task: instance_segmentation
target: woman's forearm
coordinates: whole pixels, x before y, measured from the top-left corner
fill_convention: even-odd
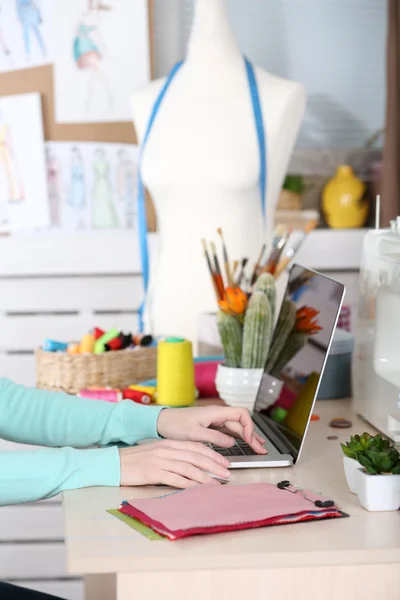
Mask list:
[[[0,452],[0,506],[30,502],[51,497],[64,490],[75,489],[93,486],[120,486],[120,462],[118,449],[114,447],[104,449],[76,450],[71,448],[53,449],[48,448],[31,451]]]
[[[97,444],[103,445],[120,442],[132,445],[141,440],[158,437],[157,428],[157,419],[161,408],[144,406],[128,401],[115,404],[94,400],[89,400],[65,394],[27,388],[5,379],[0,379],[0,438],[23,443],[56,447],[66,446],[87,447]]]

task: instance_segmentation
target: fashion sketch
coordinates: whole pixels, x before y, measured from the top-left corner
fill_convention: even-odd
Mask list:
[[[3,56],[6,57],[6,60],[8,64],[7,66],[10,67],[12,66],[12,54],[6,39],[4,35],[3,28],[3,24],[2,20],[3,16],[2,12],[3,8],[1,2],[0,5],[0,50]]]
[[[24,44],[27,60],[29,60],[31,53],[31,39],[33,35],[36,39],[36,41],[41,50],[43,56],[46,56],[46,47],[42,32],[41,33],[42,16],[37,3],[35,0],[16,0],[17,15],[21,25]]]
[[[134,228],[137,211],[136,199],[137,179],[137,173],[134,163],[126,149],[120,149],[117,154],[118,157],[116,177],[118,195],[120,202],[124,204],[125,224],[127,228]]]
[[[12,134],[7,123],[3,122],[0,115],[0,163],[7,182],[8,192],[8,201],[10,204],[20,202],[24,200],[24,192],[22,183],[19,175],[17,162],[12,145]]]
[[[86,188],[84,166],[82,156],[80,150],[75,145],[71,150],[70,177],[70,183],[66,201],[67,205],[75,210],[78,218],[78,228],[85,228],[84,216],[86,205]]]
[[[57,228],[61,227],[61,193],[60,170],[60,163],[54,151],[50,148],[46,148],[46,158],[47,178],[51,226]]]
[[[105,54],[105,45],[101,35],[100,26],[100,13],[105,10],[109,10],[109,7],[94,1],[88,3],[88,8],[87,12],[83,14],[77,25],[76,34],[73,41],[73,58],[77,68],[85,71],[87,75],[86,90],[84,101],[86,110],[90,110],[97,95],[102,94],[109,106],[112,107],[113,103],[113,97],[110,83],[106,73],[103,68],[102,62]]]
[[[93,227],[97,229],[114,228],[119,228],[119,220],[115,208],[113,200],[113,193],[110,180],[109,165],[105,152],[102,148],[97,148],[94,153],[93,172],[94,179],[92,197],[92,217]]]

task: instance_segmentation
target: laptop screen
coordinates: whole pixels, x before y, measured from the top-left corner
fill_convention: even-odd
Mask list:
[[[274,332],[260,387],[257,396],[254,411],[268,420],[268,426],[273,429],[280,439],[289,446],[292,455],[297,459],[307,430],[316,396],[340,310],[344,294],[344,286],[340,283],[313,271],[295,264],[291,269],[289,279]]]

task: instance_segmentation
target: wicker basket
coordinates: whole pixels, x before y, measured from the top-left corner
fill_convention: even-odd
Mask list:
[[[66,392],[70,394],[76,394],[83,389],[91,387],[102,387],[125,388],[132,384],[156,377],[157,347],[108,352],[101,354],[70,355],[65,353],[47,352],[40,349],[36,350],[36,384],[38,388]]]

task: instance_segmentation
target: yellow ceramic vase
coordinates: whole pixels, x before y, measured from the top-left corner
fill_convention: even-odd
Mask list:
[[[351,167],[346,165],[338,166],[335,176],[328,181],[324,188],[322,196],[322,209],[328,226],[332,228],[361,228],[365,223],[368,216],[368,202],[363,199],[366,187],[364,183],[356,177]]]

